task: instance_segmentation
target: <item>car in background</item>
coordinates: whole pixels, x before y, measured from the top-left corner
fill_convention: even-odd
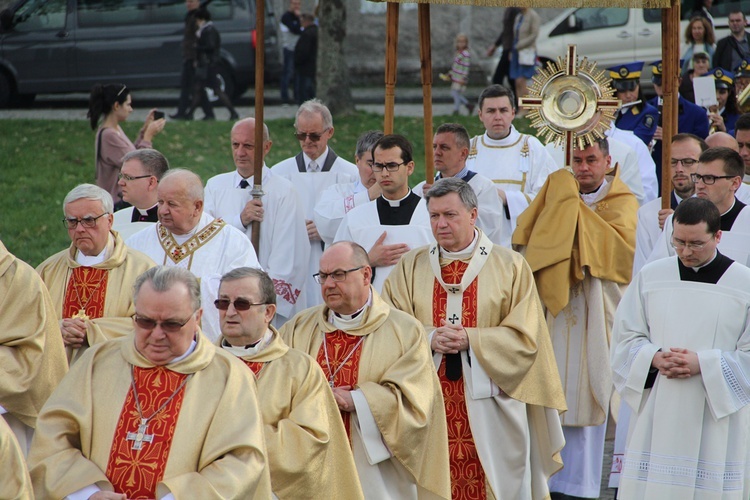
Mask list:
[[[182,63],[181,47],[186,9],[184,0],[20,0],[0,14],[0,108],[16,105],[29,105],[39,93],[89,92],[95,83],[125,83],[132,89],[179,88]],[[226,92],[230,97],[239,97],[255,80],[255,0],[212,0],[208,7],[222,39],[220,75]],[[265,80],[276,80],[281,70],[276,21],[271,0],[265,0]]]

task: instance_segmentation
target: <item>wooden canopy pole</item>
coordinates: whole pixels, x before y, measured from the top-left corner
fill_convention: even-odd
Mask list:
[[[398,35],[399,13],[399,4],[395,2],[388,2],[386,16],[386,40],[385,95],[384,124],[383,129],[385,134],[392,134],[394,126],[395,91],[397,60]]]
[[[255,64],[255,118],[256,122],[254,142],[256,146],[254,150],[254,167],[252,197],[257,200],[263,196],[262,185],[263,152],[264,94],[264,73],[265,25],[265,0],[256,0],[256,29]],[[259,249],[260,241],[260,221],[253,221],[251,228],[251,242],[259,258],[260,255]]]
[[[432,145],[433,137],[432,81],[431,46],[430,6],[427,2],[418,4],[418,24],[420,43],[421,74],[423,95],[424,123],[425,171],[426,182],[431,185],[434,180],[434,162]]]
[[[680,48],[679,41],[680,19],[680,0],[672,0],[670,8],[662,9],[662,83],[663,95],[662,118],[662,181],[661,185],[662,209],[670,209],[672,188],[671,179],[671,139],[678,131],[678,81]]]

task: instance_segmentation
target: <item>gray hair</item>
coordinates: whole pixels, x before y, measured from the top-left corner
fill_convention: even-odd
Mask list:
[[[189,270],[178,267],[157,266],[149,269],[137,277],[134,285],[133,294],[133,302],[136,302],[137,298],[142,287],[147,282],[151,283],[154,290],[161,293],[169,291],[177,284],[181,283],[185,285],[189,294],[193,311],[197,311],[201,306],[201,297],[200,286],[198,280]]]
[[[301,104],[297,112],[295,118],[295,126],[297,126],[297,121],[302,114],[319,114],[323,120],[323,125],[325,129],[329,129],[333,127],[333,122],[330,110],[318,99],[313,98]]]
[[[470,211],[478,207],[478,202],[477,197],[472,187],[466,181],[454,177],[439,179],[433,186],[424,196],[426,202],[429,207],[429,201],[433,198],[439,198],[447,195],[451,193],[457,193],[463,205]]]
[[[126,154],[122,159],[123,166],[128,161],[136,159],[141,163],[148,174],[154,176],[159,181],[169,169],[169,163],[163,154],[154,149],[137,149]]]
[[[256,278],[258,281],[258,286],[260,295],[259,300],[265,304],[276,304],[277,299],[273,281],[267,273],[260,269],[248,267],[240,267],[232,270],[223,275],[221,279],[221,284],[229,281],[233,281],[248,278]]]
[[[186,193],[191,200],[204,200],[204,190],[201,178],[193,172],[189,170],[180,168],[171,169],[162,177],[161,181],[175,177],[182,181]]]
[[[470,137],[467,130],[463,125],[455,123],[445,123],[438,126],[435,132],[435,135],[447,133],[453,134],[456,145],[460,148],[470,148]]]
[[[361,158],[365,153],[370,153],[378,140],[384,136],[384,132],[377,130],[371,130],[364,133],[358,138],[356,146],[355,155],[357,158]]]
[[[68,204],[80,199],[84,199],[98,201],[100,202],[105,213],[113,213],[114,209],[114,203],[111,194],[105,190],[93,184],[79,184],[66,195],[63,202],[63,211],[66,217],[65,208]]]

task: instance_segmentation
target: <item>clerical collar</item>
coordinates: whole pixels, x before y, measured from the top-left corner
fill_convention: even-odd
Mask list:
[[[222,340],[221,347],[234,355],[240,357],[254,355],[262,351],[269,346],[273,338],[273,332],[268,328],[262,338],[254,344],[247,345],[243,347],[237,346],[232,346],[225,338]]]
[[[114,238],[110,232],[107,243],[103,249],[98,255],[92,256],[86,256],[78,249],[76,253],[76,262],[82,266],[91,267],[100,264],[106,260],[111,256],[114,249]]]
[[[470,171],[467,166],[463,166],[465,167],[456,174],[452,178],[463,179],[470,173]],[[445,177],[443,175],[440,171],[436,176],[436,181]]]
[[[740,213],[746,205],[735,197],[733,203],[732,207],[727,211],[721,215],[721,231],[731,231],[734,223]]]
[[[337,329],[345,331],[359,327],[363,321],[365,316],[364,312],[367,307],[371,306],[372,302],[372,289],[370,289],[367,301],[361,308],[350,315],[345,315],[329,311],[329,322],[333,324]]]
[[[309,165],[311,161],[315,161],[321,171],[329,153],[329,149],[326,145],[326,149],[323,152],[318,158],[314,160],[307,155],[307,154],[303,152],[303,158],[306,171],[309,172]]]
[[[392,200],[388,199],[383,195],[381,195],[382,199],[386,202],[392,207],[398,207],[400,206],[402,201],[406,200],[411,194],[412,192],[410,188],[409,190],[405,196],[400,199],[396,200]]]
[[[698,267],[686,267],[679,258],[677,259],[680,276],[681,281],[699,282],[701,283],[716,284],[734,261],[715,250],[714,257],[708,263]]]
[[[607,179],[603,177],[603,182],[594,192],[588,193],[580,193],[581,198],[587,206],[591,205],[596,201],[598,196],[601,191],[608,183]]]
[[[478,232],[475,227],[474,232],[474,236],[470,244],[465,248],[456,252],[451,252],[439,246],[440,256],[446,259],[453,260],[465,260],[471,257],[478,242]]]
[[[520,139],[520,134],[513,125],[511,125],[509,133],[505,138],[499,139],[491,139],[486,131],[483,138],[484,143],[490,146],[508,146],[513,144]]]
[[[185,359],[196,350],[197,342],[194,338],[191,343],[191,344],[185,353],[169,362],[168,364],[172,364],[176,363]]]
[[[142,216],[147,217],[151,211],[158,207],[158,203],[157,203],[147,209],[139,209],[141,208],[134,207],[137,212]]]

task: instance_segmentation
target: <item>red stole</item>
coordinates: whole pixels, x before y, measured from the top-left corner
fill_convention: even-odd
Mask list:
[[[126,439],[128,433],[137,432],[140,422],[131,385],[124,403],[115,431],[106,473],[116,493],[125,493],[129,499],[146,498],[151,499],[156,498],[156,489],[164,474],[173,438],[185,391],[184,386],[161,411],[150,420],[146,434],[153,435],[153,442],[143,442],[142,450],[132,450],[133,441]],[[169,398],[180,385],[187,375],[174,372],[165,367],[145,368],[134,367],[135,382],[143,415],[148,418]]]
[[[261,370],[262,370],[265,363],[263,362],[251,361],[240,358],[244,363],[248,366],[255,376],[256,381],[258,377]]]
[[[84,266],[73,269],[64,297],[62,318],[73,318],[82,308],[89,319],[101,318],[104,314],[105,297],[108,279],[108,270]]]
[[[471,431],[465,397],[464,377],[454,381],[448,379],[445,374],[447,358],[443,357],[438,373],[444,399],[447,422],[452,493],[452,499],[457,500],[461,499],[472,500],[486,498],[485,483],[485,474],[482,467]],[[475,327],[477,322],[477,279],[475,279],[463,293],[461,324],[465,327]],[[446,315],[447,293],[435,278],[433,290],[433,325],[439,325]],[[447,284],[459,284],[469,263],[456,260],[441,269],[443,281]]]
[[[347,386],[356,387],[358,380],[359,363],[363,346],[357,346],[362,337],[348,334],[340,330],[325,334],[323,340],[327,347],[328,357],[328,363],[326,359],[324,346],[322,343],[317,356],[317,362],[322,368],[327,380],[331,381],[331,374],[336,373],[333,380],[334,387]],[[350,424],[351,416],[350,412],[340,411],[342,418],[348,436],[351,443],[351,435]],[[341,366],[344,361],[356,346],[356,350],[346,361],[345,365]]]

